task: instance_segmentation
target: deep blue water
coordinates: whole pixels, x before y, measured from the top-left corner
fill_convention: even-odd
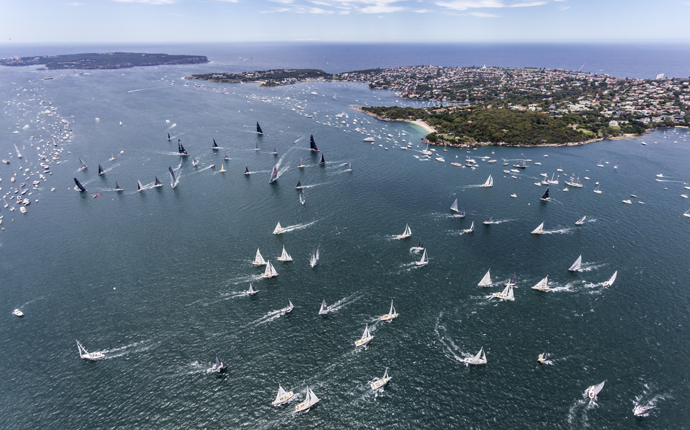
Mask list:
[[[228,57],[210,65],[85,72],[50,72],[53,81],[33,69],[0,69],[0,151],[12,164],[0,164],[1,192],[9,200],[18,183],[35,181],[43,147],[62,151],[38,189],[24,195],[32,200],[26,215],[0,206],[4,230],[0,234],[0,366],[7,376],[0,381],[0,428],[107,428],[515,428],[576,429],[682,428],[690,422],[688,385],[690,218],[686,218],[690,155],[687,130],[658,131],[638,138],[559,148],[482,148],[475,151],[435,148],[447,161],[423,161],[419,141],[425,132],[409,124],[380,122],[349,108],[354,104],[391,104],[391,94],[358,84],[310,83],[269,89],[251,85],[224,86],[197,82],[184,86],[183,76],[236,60]],[[280,384],[303,399],[308,385],[323,401],[306,415],[293,415],[295,402],[282,409],[269,406]],[[278,278],[263,281],[251,263],[257,248],[277,266]],[[519,279],[513,303],[489,298],[514,271]],[[561,175],[549,203],[541,203],[540,173]],[[416,269],[410,247],[423,240],[431,259],[428,266]],[[393,380],[382,394],[373,395],[368,384],[388,367]],[[75,338],[91,351],[103,351],[107,359],[93,363],[79,360]],[[461,361],[485,347],[488,366],[468,369]],[[216,353],[231,365],[228,374],[220,378],[208,372]],[[530,160],[528,169],[516,175],[503,174],[503,161]],[[631,416],[634,404],[655,404],[658,408],[644,421]],[[361,352],[353,346],[367,323],[376,338]],[[327,162],[322,168],[308,148],[308,135],[313,134]],[[201,164],[197,167],[175,154],[177,137]],[[376,322],[393,300],[400,317],[389,325]],[[596,403],[584,398],[586,387],[607,380]],[[554,291],[541,294],[529,288],[548,274]],[[448,208],[456,197],[467,212],[466,219],[453,218]],[[564,177],[579,176],[586,188],[564,191]],[[468,155],[479,160],[477,170],[451,166]],[[151,184],[156,175],[165,187],[136,192],[136,182]],[[476,285],[489,268],[496,285],[483,289]],[[174,189],[168,185],[167,166],[175,167],[180,184]],[[336,307],[326,318],[316,315],[322,299]],[[566,270],[582,254],[585,270],[575,274]],[[276,313],[290,297],[296,309],[285,317]],[[408,222],[413,231],[411,240],[394,240]],[[283,245],[295,260],[291,263],[276,263]],[[276,164],[281,172],[277,184],[268,184],[269,171]],[[315,269],[308,267],[309,255],[318,248],[321,257]],[[307,186],[303,206],[294,187],[298,181]],[[617,269],[619,278],[610,289],[601,285]],[[243,295],[251,280],[260,292],[254,297]],[[271,234],[277,222],[291,230],[281,236]],[[551,364],[538,365],[537,354],[549,352]],[[80,178],[88,193],[74,191],[73,177]],[[478,187],[491,173],[495,181],[492,189]],[[548,234],[529,234],[542,221]],[[79,173],[77,156],[83,158],[89,169]],[[10,314],[15,307],[26,312],[22,320]],[[573,223],[586,214],[589,222],[578,228]],[[213,137],[223,149],[215,153],[210,149]],[[413,144],[408,151],[398,149],[403,140]],[[107,171],[103,177],[95,173],[99,162]],[[252,132],[258,120],[266,135]],[[461,233],[474,220],[476,232]],[[373,145],[362,140],[369,135],[377,137]],[[482,225],[491,215],[499,224]],[[591,192],[598,181],[603,194]],[[125,189],[115,193],[115,180]],[[15,145],[25,157],[17,160]]]

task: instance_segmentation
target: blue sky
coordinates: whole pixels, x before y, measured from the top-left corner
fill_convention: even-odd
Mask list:
[[[410,42],[611,41],[690,41],[690,0],[625,1],[610,0],[65,0],[0,0],[0,43],[130,43],[284,41],[359,42]]]

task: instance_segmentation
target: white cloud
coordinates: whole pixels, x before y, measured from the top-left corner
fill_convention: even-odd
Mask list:
[[[336,13],[345,15],[351,12],[355,12],[369,14],[392,13],[408,10],[408,8],[398,4],[404,3],[411,0],[302,0],[302,1],[318,7],[311,7],[301,4],[297,4],[300,0],[269,0],[271,1],[283,4],[287,6],[291,6],[291,10],[297,13],[310,13],[319,14]]]
[[[497,15],[488,13],[480,12],[473,12],[469,13],[469,15],[477,17],[488,18],[495,18],[499,16]]]
[[[558,8],[560,9],[559,10],[563,11],[568,9],[571,7],[569,6],[562,6]]]
[[[415,10],[412,12],[419,13],[426,13],[430,11],[426,9],[418,9],[420,10]]]
[[[449,1],[437,1],[436,5],[457,11],[462,11],[470,9],[493,8],[506,8],[529,7],[541,6],[547,3],[544,1],[538,1],[518,3],[506,3],[501,0],[453,0]]]
[[[294,0],[270,0],[271,2],[283,4],[290,4],[294,3]]]
[[[67,6],[74,6],[72,7],[82,6],[85,4],[77,2],[73,2],[71,3],[66,3]]]
[[[132,3],[142,3],[154,5],[174,4],[177,1],[173,0],[112,0],[117,2]]]
[[[290,11],[292,9],[286,8],[277,8],[277,9],[265,11],[260,11],[259,13],[263,14],[272,13],[278,13]]]

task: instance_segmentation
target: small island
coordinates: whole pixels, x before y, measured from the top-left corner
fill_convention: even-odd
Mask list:
[[[270,86],[290,85],[309,80],[333,80],[333,75],[321,70],[313,69],[273,69],[275,70],[255,71],[236,73],[226,73],[196,74],[184,78],[190,80],[204,80],[217,83],[239,83],[260,82],[261,86],[272,87]]]
[[[0,59],[0,65],[7,66],[21,66],[44,65],[47,70],[77,69],[117,69],[147,66],[193,64],[209,63],[206,56],[156,54],[121,52],[113,52],[111,53],[90,53],[26,57],[17,57]]]

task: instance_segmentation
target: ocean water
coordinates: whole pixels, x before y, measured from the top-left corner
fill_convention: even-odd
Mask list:
[[[435,148],[446,162],[422,160],[419,127],[403,123],[381,122],[349,108],[353,105],[392,103],[391,94],[358,84],[308,83],[277,88],[192,82],[185,86],[181,77],[213,66],[202,65],[105,71],[51,72],[52,81],[32,69],[0,69],[1,130],[0,151],[12,164],[0,164],[1,194],[14,191],[24,169],[38,170],[38,142],[63,151],[38,189],[30,189],[32,202],[26,215],[0,207],[4,230],[0,234],[1,351],[0,424],[2,428],[498,428],[682,428],[688,424],[689,283],[690,200],[683,198],[690,159],[687,130],[657,131],[638,138],[559,148],[482,148],[475,151]],[[265,281],[251,263],[257,248],[275,265],[279,277]],[[518,279],[514,303],[489,299],[515,271]],[[294,415],[294,407],[310,387],[322,401],[307,414]],[[561,175],[548,203],[541,202],[540,173]],[[279,385],[296,393],[296,400],[284,408],[270,407]],[[92,363],[79,359],[75,339],[91,351],[104,351],[106,359]],[[374,395],[368,385],[388,367],[392,379],[385,391]],[[471,369],[461,361],[484,347],[489,364]],[[409,251],[420,241],[427,247],[430,265],[419,268],[412,263],[421,257]],[[527,160],[528,168],[516,175],[503,175],[503,162]],[[217,353],[230,366],[223,377],[208,372]],[[631,411],[636,404],[656,404],[649,418],[635,419]],[[353,346],[367,324],[375,338],[365,350]],[[389,325],[377,321],[393,300],[400,316]],[[607,384],[594,403],[584,398],[587,387],[605,380]],[[547,274],[554,290],[543,294],[530,288]],[[586,187],[564,191],[563,179],[578,175]],[[452,217],[449,208],[455,197],[468,214],[464,219]],[[175,154],[178,137],[200,166]],[[150,185],[156,175],[165,186],[136,192],[137,180]],[[478,160],[477,170],[450,165],[469,156]],[[327,317],[316,315],[323,298],[336,309]],[[476,285],[489,268],[495,285],[483,289]],[[582,254],[585,270],[574,274],[566,270]],[[168,165],[176,170],[179,186],[169,187]],[[395,240],[409,222],[413,234],[409,240]],[[316,268],[309,267],[309,255],[318,249],[321,257]],[[295,261],[277,263],[283,245]],[[291,314],[277,314],[290,298],[296,307]],[[314,135],[320,154],[308,151],[309,134]],[[601,285],[616,270],[619,277],[610,289]],[[299,180],[305,186],[303,206],[294,187]],[[260,292],[251,298],[243,294],[251,281]],[[87,187],[87,194],[74,191],[74,176]],[[267,183],[274,164],[280,172],[277,183]],[[277,222],[290,230],[282,235],[271,234]],[[535,362],[541,352],[549,353],[548,365]],[[542,221],[547,234],[529,234]],[[25,311],[22,319],[10,315],[14,307]],[[478,187],[491,174],[494,187]],[[487,227],[481,223],[491,215],[498,223]],[[588,222],[576,228],[575,221],[586,214]],[[104,176],[96,175],[98,162],[107,170]],[[399,150],[402,141],[413,143],[410,150]],[[475,232],[461,234],[474,220]],[[80,156],[89,168],[78,172]],[[257,120],[266,134],[254,133]],[[58,137],[72,129],[69,142]],[[222,149],[211,151],[213,137]],[[602,195],[591,192],[599,181]],[[15,144],[25,157],[16,159]],[[125,191],[114,192],[115,180]],[[375,135],[374,145],[362,140]],[[326,166],[316,164],[323,153]]]

